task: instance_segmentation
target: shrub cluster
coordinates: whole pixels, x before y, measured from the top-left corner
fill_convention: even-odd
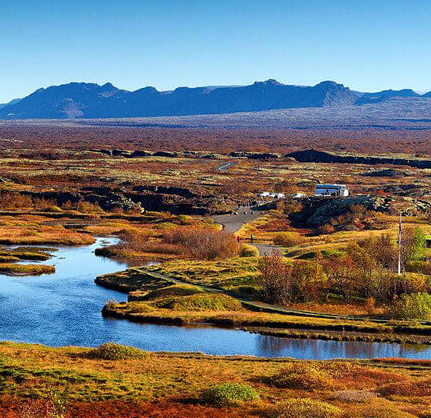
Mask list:
[[[227,231],[219,230],[209,226],[186,226],[169,229],[165,231],[163,238],[166,243],[180,246],[186,256],[196,260],[212,260],[228,258],[239,254],[239,246],[233,234]]]
[[[200,399],[202,402],[219,407],[236,406],[247,402],[251,402],[259,400],[259,396],[255,389],[248,385],[236,383],[227,383],[215,386],[214,386],[202,392]]]
[[[242,307],[241,302],[236,299],[224,294],[206,293],[196,294],[172,299],[162,307],[173,309],[177,311],[239,311]]]
[[[108,342],[101,345],[99,347],[88,352],[86,356],[89,358],[108,360],[118,360],[137,359],[144,358],[146,354],[145,352],[139,349],[134,347],[117,344],[112,342]]]
[[[341,416],[341,411],[336,407],[327,403],[306,398],[291,398],[293,399],[288,399],[278,404],[268,412],[268,416],[271,418],[337,418]]]
[[[431,320],[431,295],[427,293],[415,293],[410,295],[404,294],[398,299],[393,303],[389,310],[390,316],[397,319],[404,320]]]
[[[270,378],[270,383],[279,388],[284,388],[304,390],[323,390],[332,387],[333,383],[331,378],[325,372],[305,363],[292,363],[287,368]]]
[[[374,401],[357,409],[351,418],[416,418],[416,416],[406,412],[402,411],[393,405],[389,402],[385,401]]]
[[[263,257],[259,264],[259,280],[265,300],[269,302],[283,305],[294,302],[317,301],[326,301],[331,297],[341,298],[345,301],[354,302],[361,300],[372,300],[379,303],[390,303],[395,298],[405,294],[426,293],[431,290],[431,282],[425,274],[413,273],[397,274],[398,256],[398,250],[394,241],[391,236],[384,234],[377,237],[372,237],[357,243],[350,244],[345,251],[339,253],[327,254],[325,258],[320,252],[314,254],[314,259],[302,260],[298,259],[288,263],[279,254],[275,253],[271,256]],[[419,262],[421,271],[429,271],[430,263],[424,260],[425,245],[422,231],[415,229],[405,229],[403,236],[404,244],[402,254],[402,263],[406,266],[416,266]]]
[[[297,232],[281,232],[276,235],[273,241],[275,245],[278,245],[286,247],[291,247],[299,245],[304,243],[306,239],[301,235]]]
[[[259,255],[259,251],[255,246],[247,244],[241,244],[240,249],[240,256],[243,257],[258,257]]]

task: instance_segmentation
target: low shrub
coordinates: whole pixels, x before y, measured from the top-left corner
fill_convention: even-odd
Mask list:
[[[139,302],[131,301],[133,302],[129,302],[128,305],[133,312],[136,313],[149,313],[154,311],[154,308],[146,303],[147,302],[137,301]]]
[[[174,285],[170,286],[148,292],[141,300],[154,300],[162,298],[184,296],[188,296],[204,292],[199,287],[191,285],[179,284]]]
[[[416,418],[415,415],[402,411],[387,401],[379,400],[360,407],[351,415],[351,418]]]
[[[310,365],[302,363],[292,363],[287,368],[270,378],[270,383],[279,388],[284,388],[306,390],[323,390],[332,387],[333,385],[332,379],[323,371],[317,369]]]
[[[87,353],[86,357],[95,359],[112,360],[116,360],[139,359],[145,357],[146,353],[139,349],[134,347],[117,344],[112,342],[108,342],[101,345],[97,348],[92,350]]]
[[[340,386],[340,388],[348,387],[350,389],[363,389],[367,390],[377,384],[383,384],[395,382],[404,382],[408,379],[405,374],[383,369],[379,367],[373,367],[363,366],[346,361],[335,361],[326,363],[319,367],[324,367],[325,371],[331,378],[337,387]]]
[[[394,396],[392,395],[401,396],[419,396],[417,397],[431,396],[431,378],[426,378],[413,381],[405,382],[399,382],[391,383],[382,386],[378,388],[378,392],[383,396]]]
[[[167,308],[179,311],[239,311],[242,307],[241,302],[227,295],[212,293],[202,293],[173,299],[161,307]]]
[[[243,257],[258,257],[260,253],[259,252],[259,251],[255,246],[247,244],[242,244],[240,247],[240,256]]]
[[[399,299],[395,301],[389,309],[389,314],[391,318],[403,320],[431,320],[431,295],[427,293],[415,293],[409,295],[405,294],[401,295]]]
[[[291,247],[303,244],[306,240],[305,237],[301,236],[298,232],[280,232],[274,237],[273,241],[275,245],[278,245],[286,247]]]
[[[253,402],[259,400],[259,396],[255,389],[248,385],[236,383],[226,383],[220,385],[214,386],[206,390],[201,394],[200,399],[202,402],[219,407],[236,406],[248,402]]]
[[[318,227],[318,232],[325,235],[327,234],[331,234],[335,232],[335,229],[331,224],[327,223],[329,224],[325,224]]]
[[[416,273],[420,273],[424,274],[429,275],[431,274],[431,265],[428,261],[416,260],[412,260],[414,261],[409,261],[405,263],[404,267],[407,272]]]
[[[77,206],[77,210],[82,213],[102,213],[103,211],[98,203],[93,203],[84,201],[80,201]]]
[[[267,413],[270,418],[336,418],[341,416],[341,411],[336,407],[327,403],[306,398],[292,398],[278,404]]]
[[[183,226],[165,230],[163,236],[164,243],[177,245],[182,248],[183,252],[186,256],[196,260],[212,260],[223,259],[233,257],[239,254],[239,246],[233,234],[223,230],[218,230],[210,226]]]

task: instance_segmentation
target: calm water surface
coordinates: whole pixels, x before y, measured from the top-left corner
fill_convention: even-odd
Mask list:
[[[94,245],[70,248],[62,247],[48,263],[55,264],[56,274],[36,277],[11,277],[0,275],[0,340],[40,343],[52,346],[74,345],[89,346],[97,346],[106,341],[132,345],[151,351],[196,351],[216,355],[232,355],[236,354],[271,357],[292,357],[307,359],[398,357],[431,359],[431,346],[424,347],[382,343],[344,342],[289,339],[265,336],[231,329],[223,329],[212,327],[183,327],[152,325],[143,325],[120,320],[102,318],[100,311],[107,299],[126,300],[126,295],[118,292],[105,289],[94,284],[95,276],[126,269],[127,265],[116,261],[94,255],[95,248],[114,243],[116,239],[99,239]]]

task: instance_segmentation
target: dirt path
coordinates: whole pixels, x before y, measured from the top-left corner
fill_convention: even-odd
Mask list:
[[[239,231],[242,227],[245,224],[253,221],[264,215],[267,212],[258,210],[252,210],[252,208],[244,206],[240,206],[235,214],[229,214],[223,215],[213,216],[214,221],[219,224],[224,225],[226,231],[234,233]],[[271,254],[277,247],[267,244],[251,242],[250,238],[249,240],[242,241],[254,245],[258,249],[261,256],[271,255]]]
[[[227,162],[218,167],[218,170],[221,171],[226,171],[231,167],[237,164],[237,162]]]
[[[240,230],[243,225],[252,221],[264,215],[266,213],[258,210],[254,210],[250,207],[244,206],[240,206],[237,210],[235,214],[216,215],[212,217],[215,222],[219,224],[224,225],[226,231],[234,233]]]
[[[353,317],[345,315],[327,314],[317,312],[285,308],[261,302],[239,297],[223,289],[213,286],[203,285],[188,281],[177,279],[162,273],[155,271],[150,271],[144,268],[134,268],[134,270],[145,272],[164,280],[179,284],[193,285],[198,287],[207,292],[214,293],[225,294],[235,298],[250,310],[263,312],[280,314],[294,316],[326,318],[333,319],[356,320],[361,318],[359,317]],[[379,320],[367,319],[371,322],[385,322],[380,320]]]

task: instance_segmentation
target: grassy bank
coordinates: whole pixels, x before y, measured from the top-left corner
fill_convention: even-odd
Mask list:
[[[14,216],[1,216],[2,223],[0,227],[0,245],[66,245],[70,246],[77,245],[89,245],[95,242],[94,237],[88,233],[82,233],[68,229],[59,224],[51,225],[47,219],[43,217],[35,215],[18,215]]]
[[[33,276],[45,274],[50,274],[55,273],[55,267],[50,265],[32,264],[20,264],[4,263],[0,263],[0,271],[1,273],[13,276]]]

